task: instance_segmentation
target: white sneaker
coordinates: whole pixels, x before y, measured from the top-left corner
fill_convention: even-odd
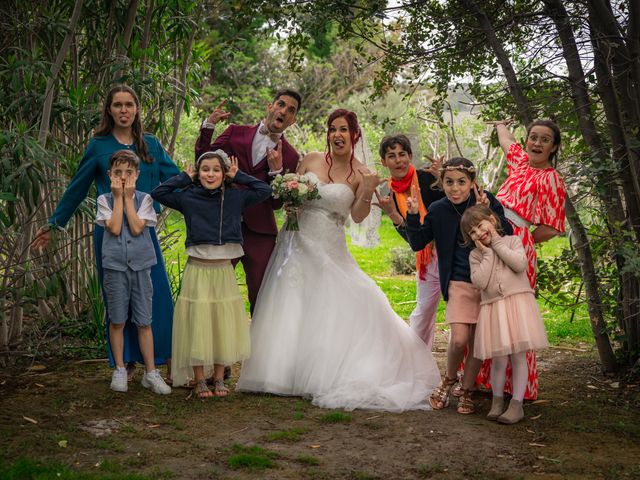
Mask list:
[[[142,386],[146,388],[151,389],[154,393],[163,395],[170,394],[172,390],[165,382],[160,374],[159,370],[156,369],[143,375]]]
[[[120,392],[127,392],[128,388],[127,373],[126,368],[121,368],[117,367],[113,372],[110,387],[113,391]]]

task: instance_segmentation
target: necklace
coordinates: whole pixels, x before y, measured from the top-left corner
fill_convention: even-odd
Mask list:
[[[464,212],[468,208],[470,200],[471,200],[471,196],[470,194],[467,200],[464,205],[464,208],[462,209],[462,213],[458,210],[457,205],[452,202],[451,203],[454,209],[459,216],[461,218]],[[460,205],[462,204],[457,204]]]

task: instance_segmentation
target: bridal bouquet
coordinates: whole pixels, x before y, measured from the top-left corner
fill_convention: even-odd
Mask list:
[[[304,201],[317,199],[321,198],[316,184],[309,176],[292,173],[287,173],[283,175],[277,175],[273,180],[271,184],[274,198],[283,200],[286,217],[284,226],[286,230],[293,231],[298,231],[299,227],[297,215],[299,208]]]

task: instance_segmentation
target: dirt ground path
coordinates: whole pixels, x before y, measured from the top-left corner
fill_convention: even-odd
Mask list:
[[[125,395],[109,391],[109,371],[105,363],[46,363],[43,369],[11,376],[0,371],[0,458],[10,465],[19,456],[48,461],[60,461],[82,471],[136,473],[162,479],[402,479],[442,478],[495,479],[528,478],[640,478],[640,386],[621,385],[600,375],[596,355],[588,346],[577,348],[551,348],[539,354],[541,392],[537,403],[525,405],[526,420],[516,426],[504,426],[485,420],[491,397],[481,394],[478,399],[479,413],[469,416],[458,415],[452,407],[440,412],[421,411],[396,414],[366,411],[341,412],[318,409],[303,399],[235,393],[226,399],[202,400],[187,399],[190,391],[178,388],[168,397],[156,396],[139,386],[139,376]],[[443,368],[445,346],[442,332],[438,332],[436,357]]]

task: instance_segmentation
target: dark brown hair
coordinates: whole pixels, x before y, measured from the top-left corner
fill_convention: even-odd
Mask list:
[[[302,98],[300,93],[295,90],[286,88],[287,89],[282,89],[277,91],[273,99],[273,102],[276,102],[280,97],[285,96],[289,96],[293,98],[297,101],[298,105],[296,111],[300,111],[302,104]]]
[[[118,150],[111,155],[109,159],[109,170],[111,170],[115,165],[120,164],[128,164],[126,165],[135,169],[139,171],[140,161],[139,157],[132,151],[123,149],[122,150]]]
[[[488,220],[492,217],[494,218],[496,231],[501,235],[503,234],[500,218],[490,208],[484,205],[475,205],[466,209],[460,221],[460,226],[461,232],[465,241],[465,245],[473,245],[473,241],[470,236],[471,229],[480,224],[481,221]]]
[[[361,132],[356,113],[345,109],[340,108],[330,114],[327,120],[326,149],[325,154],[325,160],[329,166],[328,176],[331,182],[333,180],[330,174],[330,171],[332,167],[333,160],[331,156],[331,150],[329,138],[331,125],[336,118],[345,118],[349,128],[349,134],[351,141],[351,154],[349,162],[350,162],[350,172],[347,178],[347,182],[349,182],[349,178],[354,174],[353,164],[354,154],[354,149],[355,145],[361,136]]]
[[[113,101],[113,98],[116,93],[129,93],[133,98],[137,108],[136,114],[133,122],[131,126],[134,143],[138,156],[147,164],[153,163],[154,159],[148,154],[148,147],[144,138],[144,133],[140,116],[140,102],[134,90],[125,85],[117,85],[110,89],[107,95],[103,106],[100,124],[93,135],[98,136],[105,136],[110,135],[114,127],[114,121],[110,111],[110,107]]]
[[[543,126],[549,128],[553,133],[553,145],[559,147],[549,155],[549,162],[552,163],[557,155],[559,148],[561,144],[561,133],[559,128],[557,124],[551,120],[536,120],[527,125],[527,139],[529,135],[532,128],[536,126]]]
[[[382,140],[379,149],[380,158],[384,158],[388,150],[398,145],[410,155],[412,155],[411,143],[407,136],[402,134],[393,135],[385,136]]]

